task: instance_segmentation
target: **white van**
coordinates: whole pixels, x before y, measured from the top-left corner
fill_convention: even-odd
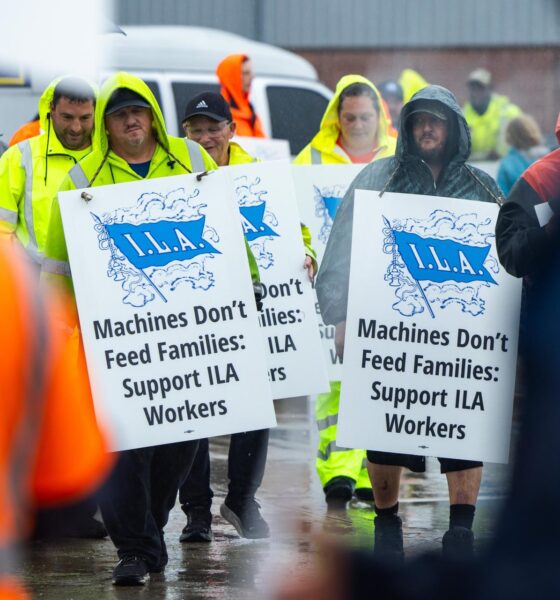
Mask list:
[[[251,100],[261,119],[264,128],[270,137],[289,140],[291,155],[297,154],[316,132],[332,92],[318,81],[316,70],[309,62],[295,54],[271,45],[253,41],[244,37],[211,28],[180,26],[123,26],[126,35],[106,35],[101,38],[104,52],[104,75],[117,70],[124,70],[135,74],[147,82],[161,105],[169,132],[175,135],[183,135],[180,125],[187,101],[202,91],[220,91],[215,71],[218,64],[228,54],[245,53],[251,57],[255,74],[251,92]],[[31,118],[36,111],[38,99],[46,82],[42,81],[38,90],[36,82],[31,82],[26,92],[22,90],[12,92],[12,108],[6,105],[10,95],[8,88],[0,89],[0,132],[8,136],[22,123]]]

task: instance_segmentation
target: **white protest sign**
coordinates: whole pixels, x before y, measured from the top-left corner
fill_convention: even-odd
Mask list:
[[[263,161],[286,160],[290,160],[290,148],[288,140],[241,136],[234,136],[233,141],[237,143],[252,156],[258,158]]]
[[[499,207],[491,203],[426,196],[386,193],[380,199],[377,192],[356,190],[355,199],[348,313],[337,445],[393,452],[504,463],[508,461],[517,350],[521,281],[508,275],[498,261],[494,240],[494,229]]]
[[[96,410],[111,423],[116,435],[115,450],[122,450],[270,427],[276,424],[246,252],[237,209],[226,174],[214,172],[198,182],[194,175],[163,178],[88,189],[93,198],[89,203],[81,199],[81,190],[60,193],[59,197],[88,366]]]
[[[308,226],[311,232],[313,246],[317,253],[320,266],[336,212],[348,187],[359,172],[366,165],[360,164],[351,165],[292,165],[292,173],[301,220]],[[322,321],[318,302],[315,295],[315,307],[319,321],[320,333],[323,344],[323,350],[328,369],[330,380],[340,380],[342,372],[340,359],[336,354],[334,339],[335,328],[331,325],[327,326]]]
[[[305,250],[290,171],[289,163],[251,163],[227,168],[239,205],[245,235],[257,262],[264,290],[263,309],[259,317],[266,343],[270,382],[274,398],[284,398],[319,393],[329,389],[326,367],[324,363],[311,283],[304,268]]]

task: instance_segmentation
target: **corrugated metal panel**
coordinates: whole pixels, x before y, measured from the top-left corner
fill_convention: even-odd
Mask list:
[[[205,0],[201,1],[189,0],[114,0],[117,23],[124,25],[191,25],[218,28],[256,39],[257,11],[256,5],[259,0]]]
[[[281,46],[296,48],[424,48],[493,46],[560,45],[560,0],[344,0],[203,0],[115,0],[117,21],[122,24],[179,24],[198,25],[219,28]]]

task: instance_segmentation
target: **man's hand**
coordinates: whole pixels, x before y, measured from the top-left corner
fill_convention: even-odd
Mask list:
[[[344,345],[346,326],[346,321],[342,321],[337,324],[335,328],[335,344],[336,352],[340,359],[343,360],[344,349]]]
[[[312,283],[313,281],[315,276],[315,272],[313,260],[309,255],[306,255],[304,263],[304,269],[307,270],[309,279]]]

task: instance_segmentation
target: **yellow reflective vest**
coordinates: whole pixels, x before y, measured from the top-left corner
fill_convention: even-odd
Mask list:
[[[55,134],[50,117],[50,107],[58,78],[50,84],[42,95],[39,103],[42,134],[18,143],[7,150],[0,159],[0,232],[16,235],[32,259],[37,263],[41,263],[45,245],[48,223],[52,201],[68,171],[80,160],[91,152],[91,147],[81,150],[71,150],[64,147]]]
[[[379,109],[378,134],[378,146],[375,159],[382,158],[394,155],[397,140],[389,134],[389,122],[383,109],[383,104],[379,93],[373,84],[367,79],[359,75],[348,75],[341,78],[337,84],[334,96],[329,103],[322,119],[319,131],[310,142],[296,157],[292,163],[297,164],[351,164],[351,160],[348,156],[337,144],[340,133],[338,110],[340,95],[344,89],[355,83],[362,83],[372,88],[378,99]]]
[[[506,96],[496,94],[492,94],[487,110],[481,115],[476,112],[469,101],[463,108],[465,118],[469,127],[471,135],[471,160],[483,160],[487,158],[489,153],[494,152],[503,157],[509,149],[505,139],[505,130],[510,120],[522,114],[521,109],[510,102]]]

